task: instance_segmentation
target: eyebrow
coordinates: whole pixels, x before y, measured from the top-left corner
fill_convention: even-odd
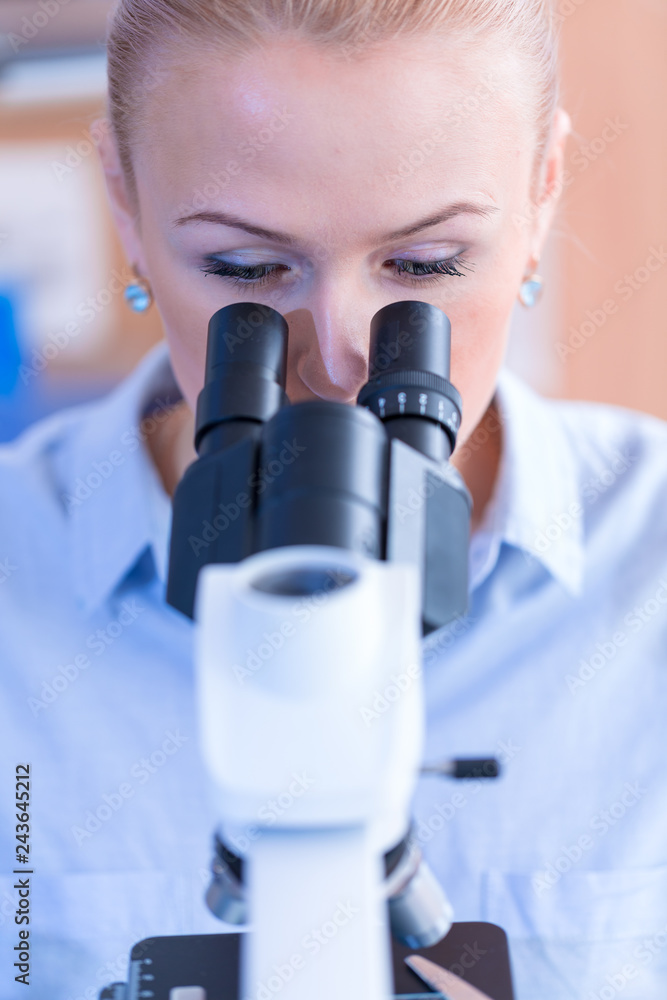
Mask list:
[[[289,246],[295,246],[299,241],[291,235],[256,225],[231,214],[219,211],[202,211],[180,217],[172,225],[180,226],[195,222],[206,222],[243,230],[250,234]],[[494,212],[498,212],[499,208],[494,205],[469,202],[457,202],[414,223],[380,237],[380,242],[387,242],[413,235],[424,229],[443,223],[460,214],[470,214],[487,218]]]

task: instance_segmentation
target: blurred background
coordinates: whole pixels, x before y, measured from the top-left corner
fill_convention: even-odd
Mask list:
[[[53,410],[103,393],[123,377],[162,335],[157,310],[136,316],[124,304],[122,292],[130,273],[114,233],[97,156],[99,133],[92,123],[104,113],[105,68],[103,42],[110,0],[0,0],[0,440],[9,440],[35,420]],[[599,400],[647,411],[667,419],[667,182],[667,0],[553,0],[562,24],[563,102],[573,121],[575,135],[569,140],[561,208],[539,269],[545,281],[545,294],[535,310],[516,309],[508,364],[544,395]]]

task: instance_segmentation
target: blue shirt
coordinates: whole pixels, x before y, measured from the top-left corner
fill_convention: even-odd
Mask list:
[[[667,693],[667,425],[648,416],[601,405],[543,400],[506,370],[497,382],[504,444],[495,492],[471,545],[470,615],[425,641],[424,675],[427,703],[426,760],[496,753],[505,767],[497,782],[458,782],[424,776],[416,792],[414,814],[423,850],[454,904],[456,920],[491,920],[508,931],[518,1000],[663,999],[667,980],[667,780],[664,767]],[[94,1000],[103,984],[126,977],[129,948],[146,936],[222,931],[203,903],[216,818],[210,786],[199,755],[193,689],[192,624],[164,603],[171,507],[144,442],[180,395],[162,344],[107,398],[57,414],[0,451],[0,657],[2,662],[0,844],[1,998],[28,995],[14,977],[12,946],[18,943],[14,790],[17,764],[30,763],[31,979],[33,1000]],[[485,432],[478,429],[464,447],[479,447]]]

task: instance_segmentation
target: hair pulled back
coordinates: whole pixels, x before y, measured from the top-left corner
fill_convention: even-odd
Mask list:
[[[498,44],[495,51],[514,54],[522,69],[522,114],[527,116],[535,134],[535,164],[539,167],[549,140],[552,120],[559,98],[557,28],[550,0],[118,0],[110,19],[108,42],[108,112],[124,175],[133,190],[132,147],[137,130],[146,124],[145,112],[149,95],[159,89],[170,64],[186,65],[189,57],[196,66],[204,50],[233,54],[246,52],[276,34],[285,33],[319,44],[346,58],[354,58],[375,44],[402,37],[425,35],[455,39],[474,46],[478,39]]]

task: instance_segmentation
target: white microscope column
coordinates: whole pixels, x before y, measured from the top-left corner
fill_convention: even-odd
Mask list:
[[[391,993],[389,932],[383,891],[383,854],[401,840],[408,830],[410,801],[422,759],[423,709],[419,580],[415,568],[373,561],[336,548],[301,546],[261,553],[233,566],[208,566],[200,574],[197,601],[197,682],[203,756],[217,787],[221,834],[231,846],[244,836],[251,930],[243,950],[242,998],[258,1000],[385,1000]]]

